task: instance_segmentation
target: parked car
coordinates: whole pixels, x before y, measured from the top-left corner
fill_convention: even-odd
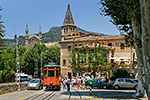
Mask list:
[[[105,89],[108,88],[110,88],[112,86],[108,83],[106,83],[99,79],[93,79],[93,87],[97,87]],[[89,81],[88,79],[85,83],[86,88],[90,87],[89,86]]]
[[[126,78],[118,78],[114,81],[113,86],[115,90],[116,88],[116,90],[120,88],[132,88],[136,89],[137,87],[137,82],[134,81],[130,79]]]
[[[20,82],[28,82],[29,81],[28,74],[22,73],[15,73],[15,77],[16,75],[15,80],[17,82],[19,82],[19,75],[20,77]]]
[[[43,89],[43,81],[42,80],[37,78],[32,78],[34,79],[31,79],[27,85],[27,90],[32,89]]]
[[[137,79],[132,80],[138,83],[138,79]]]

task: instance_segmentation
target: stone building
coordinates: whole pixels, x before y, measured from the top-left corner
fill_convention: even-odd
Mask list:
[[[60,47],[59,42],[51,42],[47,43],[44,43],[46,47],[56,46]]]
[[[39,28],[39,35],[38,33],[39,36],[33,34],[29,35],[28,25],[26,23],[26,27],[25,32],[26,33],[25,40],[25,45],[28,47],[33,46],[35,42],[36,43],[40,43],[41,45],[42,41],[42,36],[41,25]]]
[[[70,8],[70,7],[69,3],[68,6],[66,14],[63,25],[61,26],[62,28],[62,40],[58,43],[60,43],[61,51],[60,49],[61,56],[60,54],[61,61],[60,59],[61,67],[61,72],[62,76],[78,76],[77,70],[71,69],[68,67],[69,65],[70,52],[68,48],[72,48],[74,43],[77,49],[78,48],[81,46],[81,43],[85,43],[85,41],[90,41],[88,40],[95,42],[95,41],[100,42],[104,42],[104,47],[109,50],[109,53],[106,55],[104,56],[107,56],[107,61],[109,61],[111,67],[111,71],[109,72],[109,76],[112,76],[113,72],[118,68],[123,68],[127,70],[127,71],[131,73],[134,71],[136,74],[137,70],[136,62],[134,60],[135,65],[133,66],[132,67],[133,60],[132,62],[133,56],[131,55],[135,54],[134,58],[136,58],[136,54],[134,49],[128,48],[124,46],[125,41],[123,35],[110,35],[104,36],[96,34],[87,34],[79,32],[76,32],[76,26],[73,19]],[[88,73],[85,69],[82,74],[83,75],[85,75],[85,73]],[[101,71],[98,71],[97,74],[101,75]],[[86,67],[86,64],[85,65]]]

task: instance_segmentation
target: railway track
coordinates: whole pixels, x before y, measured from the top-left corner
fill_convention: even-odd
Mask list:
[[[77,90],[74,88],[72,88],[70,92],[58,91],[49,91],[45,90],[45,91],[42,90],[29,95],[24,97],[18,100],[94,100],[92,99],[97,100],[102,100],[102,99],[93,93],[86,90]]]
[[[42,92],[41,92],[37,94],[31,96],[23,100],[49,100],[58,92],[54,91],[49,92],[51,91],[44,91]]]
[[[79,98],[77,100],[82,100],[81,95],[79,92],[79,90],[78,92],[75,88],[74,91],[78,93]],[[69,91],[70,95],[68,99],[69,100],[71,100],[72,94],[71,96],[71,90],[70,93]],[[72,99],[75,100],[73,97]]]

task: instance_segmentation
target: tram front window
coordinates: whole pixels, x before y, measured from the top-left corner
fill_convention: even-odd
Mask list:
[[[47,70],[44,70],[44,76],[47,77]]]
[[[48,77],[54,77],[54,70],[49,70],[48,73]]]
[[[59,70],[56,70],[56,77],[59,77]]]

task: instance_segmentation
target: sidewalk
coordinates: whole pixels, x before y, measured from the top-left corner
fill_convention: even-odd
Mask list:
[[[85,95],[85,93],[84,94],[83,96],[83,92],[85,92],[89,93],[89,95],[90,93],[92,97],[93,96],[95,95],[98,99],[99,97],[99,100],[148,100],[148,98],[132,98],[133,93],[134,95],[135,90],[121,90],[107,89],[93,89],[91,92],[89,89],[81,90],[82,89],[77,90],[77,88],[76,87],[72,87],[70,88],[72,92],[73,91],[75,90],[79,91],[82,97],[86,96]],[[92,95],[93,93],[94,95]]]

